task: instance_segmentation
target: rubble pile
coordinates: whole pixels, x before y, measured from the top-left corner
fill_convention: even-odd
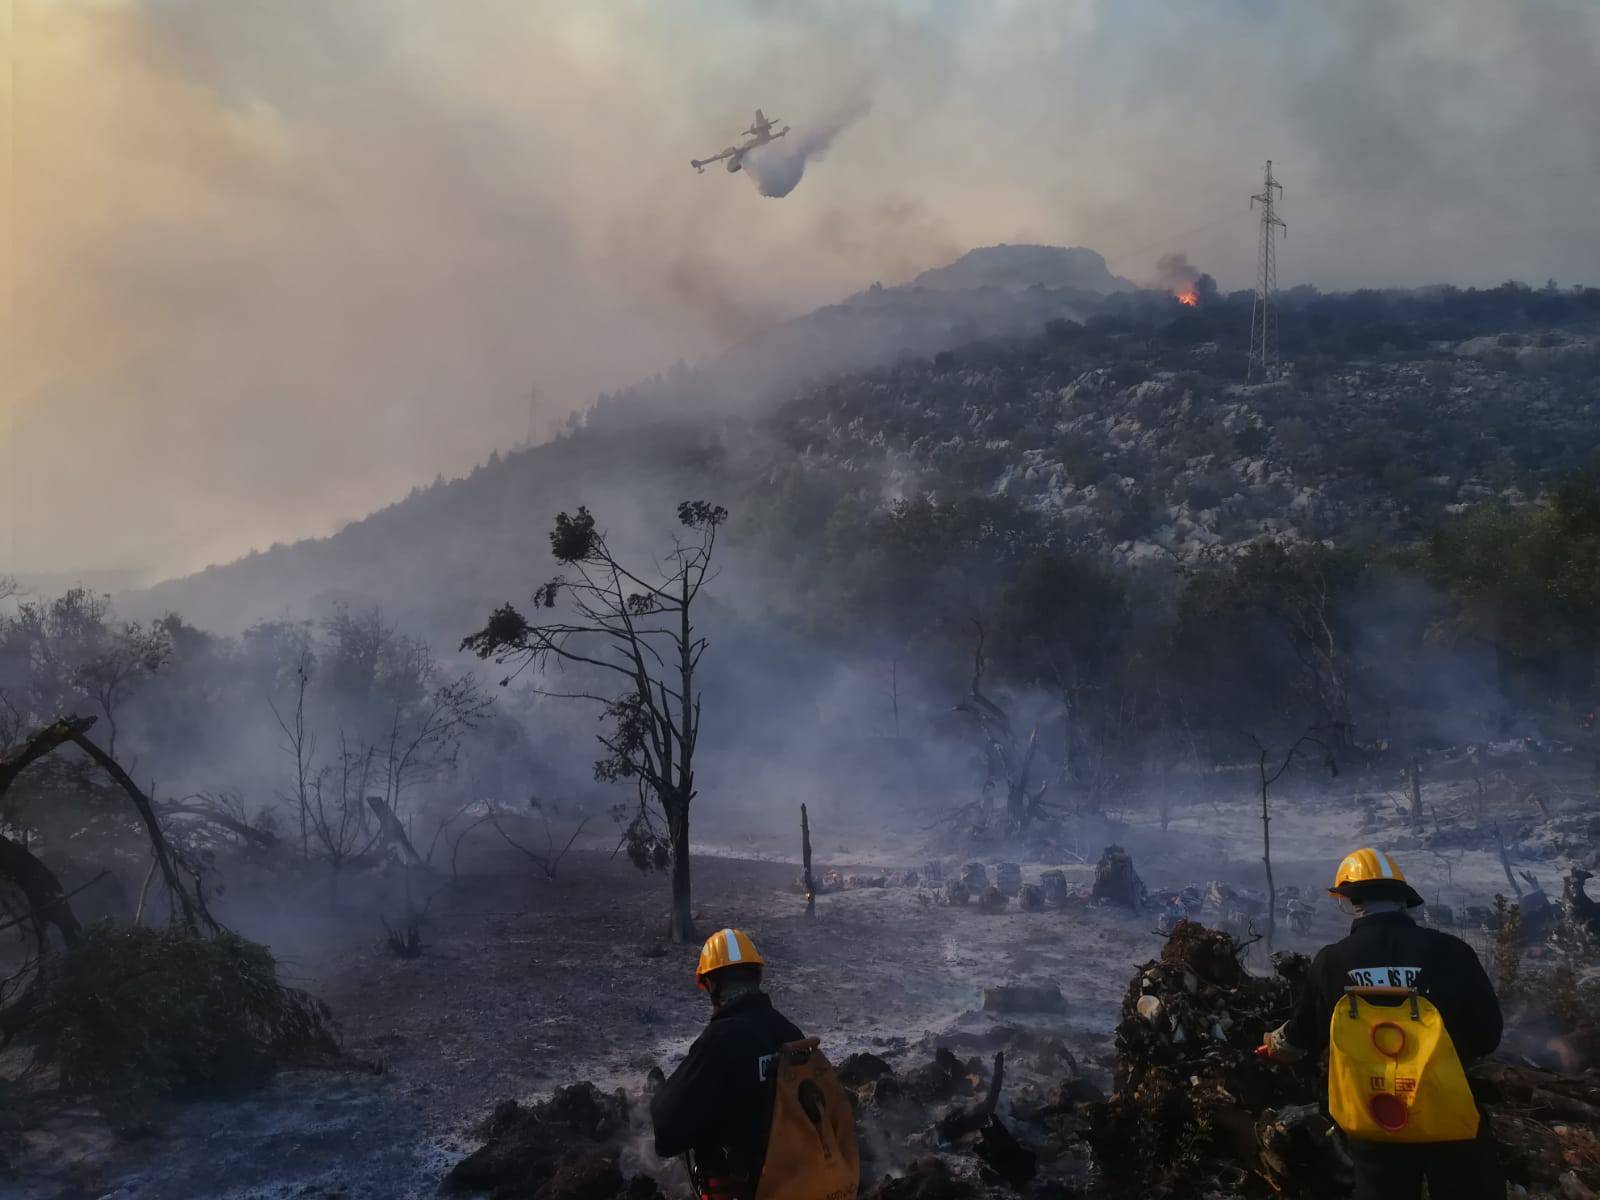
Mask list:
[[[963,1048],[995,1049],[991,1060],[976,1055],[963,1059],[948,1045],[935,1045],[932,1060],[896,1071],[887,1061],[870,1054],[851,1055],[838,1066],[841,1081],[856,1099],[864,1197],[874,1200],[950,1200],[1030,1194],[1036,1197],[1066,1197],[1086,1181],[1089,1150],[1081,1138],[1089,1123],[1082,1113],[1105,1098],[1099,1089],[1079,1075],[1075,1056],[1056,1038],[1034,1030],[1005,1025],[956,1039]],[[985,988],[985,1008],[991,1011],[1060,1011],[1064,1005],[1057,988]]]
[[[1132,1188],[1141,1196],[1265,1196],[1279,1192],[1310,1197],[1348,1195],[1352,1177],[1348,1163],[1315,1102],[1322,1079],[1317,1069],[1274,1066],[1253,1057],[1266,1031],[1284,1021],[1293,1007],[1292,989],[1308,968],[1302,955],[1277,955],[1273,978],[1252,977],[1239,964],[1240,945],[1228,935],[1184,919],[1177,924],[1157,960],[1143,966],[1125,994],[1116,1035],[1116,1092],[1108,1102],[1093,1109],[1089,1136],[1108,1191]]]

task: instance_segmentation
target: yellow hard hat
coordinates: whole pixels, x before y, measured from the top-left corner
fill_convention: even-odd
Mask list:
[[[1346,856],[1339,864],[1334,884],[1329,890],[1331,894],[1348,896],[1354,898],[1369,884],[1389,884],[1404,895],[1408,905],[1415,907],[1423,904],[1424,900],[1406,880],[1401,868],[1387,853],[1369,847],[1359,849]]]
[[[740,965],[763,965],[764,961],[751,938],[742,931],[731,928],[726,928],[715,933],[706,940],[701,951],[696,972],[696,984],[704,990],[706,976],[725,967]]]

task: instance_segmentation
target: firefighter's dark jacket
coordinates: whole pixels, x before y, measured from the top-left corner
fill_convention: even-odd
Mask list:
[[[656,1154],[666,1159],[692,1150],[703,1166],[720,1167],[730,1160],[759,1166],[765,1152],[771,1114],[771,1080],[780,1046],[805,1037],[800,1030],[776,1010],[767,994],[752,991],[721,1008],[693,1044],[684,1060],[654,1095],[651,1104]]]
[[[1293,1047],[1315,1053],[1327,1046],[1332,1015],[1347,986],[1394,986],[1414,988],[1437,1007],[1459,1057],[1466,1061],[1494,1052],[1502,1035],[1502,1014],[1491,983],[1474,951],[1464,941],[1438,930],[1417,925],[1405,913],[1388,912],[1357,918],[1348,937],[1323,949],[1313,961],[1307,983],[1283,1035]]]

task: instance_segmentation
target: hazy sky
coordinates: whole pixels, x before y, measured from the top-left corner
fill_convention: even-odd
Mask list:
[[[1125,276],[1148,279],[1160,254],[1181,249],[1228,287],[1248,286],[1254,237],[1246,202],[1270,156],[1287,188],[1280,282],[1331,287],[1425,282],[1600,281],[1600,5],[1591,0],[903,0],[570,0],[75,0],[15,0],[7,42],[3,270],[10,287],[0,473],[0,568],[189,570],[279,540],[320,533],[528,435],[532,386],[545,423],[609,388],[880,280],[898,282],[973,245],[1022,240],[1093,245]],[[757,105],[800,128],[850,119],[789,198],[763,199],[744,178],[687,166],[733,141]]]

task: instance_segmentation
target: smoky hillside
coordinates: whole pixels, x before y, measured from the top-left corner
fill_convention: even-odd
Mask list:
[[[703,928],[752,926],[835,1043],[905,1057],[905,1029],[1012,1019],[1010,1003],[1076,1013],[1075,1056],[1125,1071],[1148,1004],[1190,1003],[1178,963],[1165,998],[1143,995],[1152,926],[1215,939],[1231,974],[1265,927],[1265,953],[1333,936],[1338,913],[1309,901],[1348,838],[1394,846],[1431,875],[1427,918],[1487,938],[1518,1050],[1552,1071],[1594,1061],[1594,984],[1585,957],[1596,908],[1582,886],[1600,864],[1592,795],[1600,763],[1600,290],[1521,287],[1284,297],[1281,372],[1245,383],[1251,295],[1223,295],[1197,271],[1177,291],[1050,286],[1086,262],[1022,249],[898,289],[874,289],[719,359],[602,398],[555,441],[501,455],[343,529],[137,593],[0,580],[0,844],[29,913],[0,968],[0,1044],[37,1045],[58,1076],[118,1096],[212,1082],[234,1068],[191,1047],[232,1045],[243,1013],[259,1071],[337,1062],[336,1013],[353,1052],[393,1063],[405,1100],[342,1081],[336,1094],[450,1138],[445,1156],[414,1161],[390,1118],[333,1126],[314,1162],[382,1164],[373,1195],[432,1194],[442,1174],[486,1188],[498,1120],[464,1129],[462,1114],[576,1078],[628,1079],[681,1051],[701,1015],[683,982]],[[323,1130],[328,1091],[301,1078],[260,1092],[260,1129],[220,1168],[213,1149],[240,1112],[201,1105],[182,1118],[195,1153],[162,1153],[166,1172],[282,1177],[285,1119]],[[1195,1046],[1211,1063],[1255,1064],[1260,1014]],[[103,1020],[105,978],[156,981],[134,1017]],[[32,1140],[27,1170],[73,1163],[47,1131]],[[826,344],[833,325],[856,330],[802,376],[793,348]],[[1563,923],[1535,873],[1566,870]],[[126,1156],[138,1147],[82,1155],[89,1178]],[[665,1170],[640,1144],[620,1153],[647,1175]],[[1545,1148],[1519,1159],[1529,1180],[1560,1154]],[[1121,1017],[1105,980],[1134,972]],[[1282,1000],[1233,990],[1236,1014]],[[887,1141],[873,1170],[911,1170]],[[1240,942],[1191,922],[1207,908]],[[1528,1125],[1519,1146],[1560,1138]]]
[[[760,808],[764,796],[857,795],[908,808],[973,792],[986,778],[987,734],[957,707],[973,688],[974,665],[1018,732],[1037,728],[1042,763],[1070,794],[1101,798],[1174,764],[1233,761],[1253,737],[1284,737],[1313,726],[1336,730],[1340,753],[1369,758],[1390,747],[1506,738],[1537,727],[1556,740],[1579,739],[1592,694],[1600,499],[1588,470],[1600,449],[1600,291],[1521,286],[1323,295],[1304,287],[1284,297],[1281,379],[1244,384],[1250,294],[1223,295],[1202,275],[1185,304],[1166,292],[1061,288],[982,256],[968,272],[865,293],[702,367],[682,367],[599,401],[554,442],[494,457],[466,478],[437,482],[327,539],[280,547],[118,600],[104,619],[162,623],[172,650],[129,702],[132,732],[185,784],[272,795],[266,781],[283,770],[280,718],[294,703],[298,656],[360,664],[362,685],[311,683],[360,716],[325,716],[324,750],[394,708],[385,680],[412,698],[469,674],[484,688],[476,786],[605,798],[589,769],[592,716],[543,698],[456,650],[498,604],[521,603],[552,573],[549,536],[554,514],[588,508],[622,553],[646,562],[670,543],[678,501],[704,497],[730,511],[700,618],[706,635],[704,788],[713,801]],[[848,371],[821,353],[809,380],[794,383],[794,346],[827,344],[837,323],[854,325],[880,365]],[[777,343],[784,363],[760,389],[743,383]]]

